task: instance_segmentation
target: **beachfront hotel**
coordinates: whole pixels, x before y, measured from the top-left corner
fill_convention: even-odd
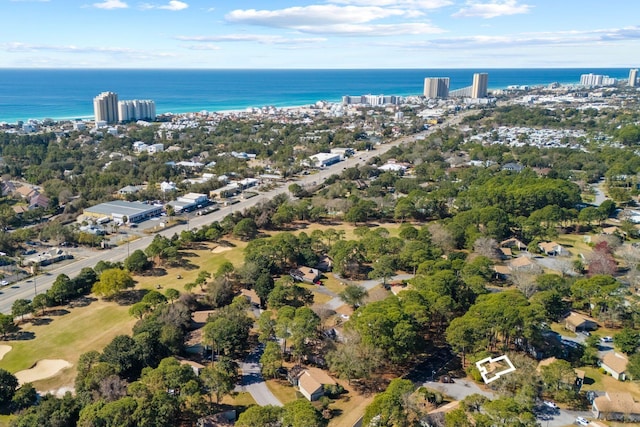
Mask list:
[[[113,92],[103,92],[93,99],[95,121],[99,122],[103,121],[109,124],[118,122],[118,111],[117,107],[118,103],[118,95]]]
[[[637,79],[638,69],[631,69],[629,74],[628,85],[628,86],[632,87],[636,87]]]
[[[155,102],[151,100],[124,100],[118,102],[118,118],[120,122],[132,121],[133,120],[154,120],[156,117],[156,111]]]
[[[473,76],[473,80],[471,94],[471,98],[483,98],[487,97],[488,81],[488,73],[475,73]]]
[[[450,79],[447,77],[429,77],[424,79],[424,96],[427,98],[447,98],[449,93],[449,85]]]

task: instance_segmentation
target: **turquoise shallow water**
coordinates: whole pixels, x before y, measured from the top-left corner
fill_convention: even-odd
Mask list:
[[[235,110],[270,105],[282,107],[311,104],[319,100],[338,101],[345,95],[379,94],[396,95],[421,95],[425,77],[451,77],[451,90],[471,85],[473,72],[489,72],[489,88],[504,88],[510,85],[539,85],[553,82],[576,83],[582,74],[591,72],[617,78],[627,78],[629,70],[625,68],[603,69],[378,69],[370,70],[173,70],[70,69],[0,69],[0,122],[15,122],[19,120],[50,118],[90,118],[93,114],[92,99],[102,91],[118,92],[119,99],[153,99],[158,113],[175,112]]]

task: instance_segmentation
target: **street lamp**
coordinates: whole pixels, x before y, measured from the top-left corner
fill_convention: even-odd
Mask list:
[[[36,295],[37,297],[37,285],[36,276],[34,276],[33,280],[27,280],[27,283],[29,283],[33,282],[34,288],[34,299]]]

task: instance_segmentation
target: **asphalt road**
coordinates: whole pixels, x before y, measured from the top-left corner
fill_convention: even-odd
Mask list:
[[[263,406],[267,405],[284,406],[279,400],[268,388],[261,374],[261,370],[259,361],[265,346],[261,344],[239,365],[242,371],[242,385],[237,387],[235,391],[245,391],[250,393],[258,405]]]
[[[406,136],[382,145],[376,146],[375,150],[360,152],[350,158],[320,170],[316,173],[303,176],[294,181],[290,181],[272,190],[230,206],[224,207],[217,211],[206,215],[191,217],[187,224],[175,226],[157,233],[169,237],[184,230],[200,227],[216,221],[220,221],[228,214],[251,207],[262,201],[269,200],[279,194],[289,194],[288,188],[291,184],[296,183],[304,187],[322,183],[331,175],[340,174],[342,170],[364,164],[372,158],[383,154],[393,147],[415,141],[418,135],[426,136],[434,132],[439,128],[458,124],[462,118],[471,112],[456,115],[450,120],[440,125],[433,126],[428,130],[412,135]],[[47,292],[59,274],[65,274],[70,277],[74,277],[85,267],[94,267],[99,260],[107,260],[113,262],[122,261],[131,253],[138,249],[144,250],[150,243],[154,236],[145,236],[115,248],[88,253],[87,256],[66,264],[46,270],[46,274],[39,275],[35,280],[35,286],[33,279],[15,283],[0,290],[0,312],[9,314],[14,301],[18,299],[33,299],[37,286],[37,293]]]

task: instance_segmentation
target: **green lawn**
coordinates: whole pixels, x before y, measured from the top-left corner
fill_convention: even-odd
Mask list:
[[[120,334],[130,334],[135,320],[128,315],[128,307],[120,306],[114,303],[101,301],[94,301],[88,306],[69,309],[67,314],[45,316],[51,323],[35,326],[29,323],[22,325],[23,331],[33,333],[34,338],[20,341],[8,341],[2,343],[12,346],[12,350],[8,352],[0,363],[0,367],[14,373],[31,367],[40,359],[63,359],[75,365],[80,355],[91,350],[100,350],[116,336]],[[64,371],[55,380],[51,379],[35,383],[36,388],[43,389],[72,385],[75,377],[75,368]]]

